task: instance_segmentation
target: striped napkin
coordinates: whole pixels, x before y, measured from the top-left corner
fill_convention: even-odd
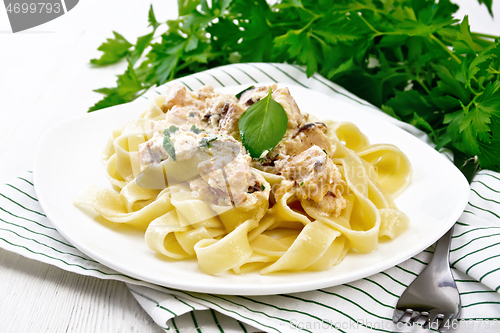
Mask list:
[[[185,332],[361,332],[414,332],[422,328],[393,324],[391,319],[396,302],[405,289],[424,268],[432,255],[432,247],[392,268],[366,278],[339,286],[298,293],[267,296],[226,296],[188,292],[154,285],[120,274],[81,253],[60,235],[43,212],[37,200],[31,172],[27,172],[0,187],[0,246],[9,251],[77,273],[105,279],[113,279],[126,282],[132,294],[157,324],[166,331]],[[469,204],[455,226],[451,252],[451,259],[454,276],[461,294],[463,306],[461,318],[450,331],[465,332],[499,332],[500,326],[500,174],[482,169],[472,181]],[[194,90],[207,83],[217,87],[239,84],[256,84],[260,82],[275,82],[296,84],[337,97],[366,109],[401,127],[425,141],[426,135],[408,124],[401,123],[317,74],[307,79],[303,68],[285,64],[254,63],[224,66],[179,79],[189,90]],[[143,98],[149,98],[157,92],[152,91]]]

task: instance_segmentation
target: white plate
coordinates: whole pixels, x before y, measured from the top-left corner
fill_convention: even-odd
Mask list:
[[[110,187],[101,162],[101,153],[112,130],[121,127],[124,122],[138,116],[151,102],[144,99],[71,119],[52,128],[42,139],[36,157],[34,174],[36,190],[40,203],[48,217],[62,235],[84,253],[117,271],[148,282],[168,287],[191,291],[222,294],[257,295],[297,292],[337,285],[369,276],[393,266],[420,252],[432,244],[452,226],[467,204],[469,193],[468,183],[459,170],[447,159],[412,135],[374,115],[373,111],[361,106],[354,106],[329,96],[297,86],[287,85],[302,111],[312,114],[319,118],[353,122],[367,135],[372,143],[391,143],[397,145],[409,158],[413,167],[413,178],[410,186],[395,202],[412,220],[408,229],[393,241],[380,243],[376,251],[362,255],[350,253],[341,264],[322,272],[281,273],[264,276],[255,273],[238,276],[230,273],[219,276],[209,276],[200,271],[195,260],[183,261],[168,260],[148,248],[145,243],[142,232],[129,227],[116,224],[99,222],[92,210],[82,211],[71,203],[82,189],[90,184]],[[247,87],[233,86],[224,90],[236,93]]]

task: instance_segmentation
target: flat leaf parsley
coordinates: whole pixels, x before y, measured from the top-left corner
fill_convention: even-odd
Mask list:
[[[93,111],[110,106],[132,101],[150,88],[180,77],[221,65],[240,62],[285,62],[302,66],[296,68],[310,76],[316,72],[337,83],[396,118],[414,125],[426,132],[439,148],[445,147],[453,150],[457,166],[464,170],[475,170],[479,167],[500,171],[500,51],[498,36],[471,32],[467,16],[461,23],[453,16],[459,7],[448,0],[337,0],[286,0],[267,2],[263,0],[178,0],[179,17],[165,22],[157,21],[152,6],[147,16],[151,32],[138,38],[134,45],[117,32],[99,47],[102,57],[91,61],[94,66],[104,66],[125,59],[129,64],[124,74],[118,76],[116,87],[96,89],[105,96],[88,111]],[[492,0],[477,0],[483,5],[492,13]],[[166,33],[157,33],[159,26],[168,27]]]

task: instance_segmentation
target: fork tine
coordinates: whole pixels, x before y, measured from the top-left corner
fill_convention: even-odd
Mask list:
[[[431,260],[425,268],[407,288],[403,293],[397,302],[393,316],[394,323],[403,321],[405,313],[411,314],[408,324],[416,324],[419,320],[424,328],[436,329],[446,327],[450,324],[450,320],[460,317],[461,306],[460,295],[450,268],[449,258],[450,244],[453,228],[439,239],[435,246],[435,250]]]
[[[419,311],[414,311],[412,314],[410,319],[409,320],[408,324],[412,324],[420,318],[421,314]]]
[[[455,313],[448,313],[444,315],[442,321],[439,326],[438,329],[441,330],[448,320],[449,322],[447,327],[451,327],[451,322],[453,319],[455,315]]]
[[[399,309],[395,309],[393,316],[393,322],[396,323],[400,321],[403,317],[405,315],[405,311]]]
[[[443,318],[444,316],[443,314],[436,312],[435,312],[431,310],[428,317],[427,321],[423,324],[424,328],[429,327],[438,319]]]

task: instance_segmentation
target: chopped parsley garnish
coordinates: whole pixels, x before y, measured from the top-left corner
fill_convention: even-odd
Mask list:
[[[178,127],[172,125],[168,128],[164,130],[163,135],[164,135],[163,146],[171,158],[175,161],[176,161],[175,147],[173,142],[170,137],[170,135],[178,131]]]
[[[197,126],[193,125],[192,125],[190,129],[193,133],[198,134],[204,131],[204,129],[199,129],[195,127]]]
[[[218,139],[216,138],[218,137],[210,137],[206,138],[202,138],[200,141],[200,146],[198,147],[205,148],[209,148],[211,147],[210,143]]]
[[[164,130],[164,136],[166,132],[168,132],[167,136],[168,135],[172,134],[178,131],[179,129],[175,126],[173,125],[168,128]]]

